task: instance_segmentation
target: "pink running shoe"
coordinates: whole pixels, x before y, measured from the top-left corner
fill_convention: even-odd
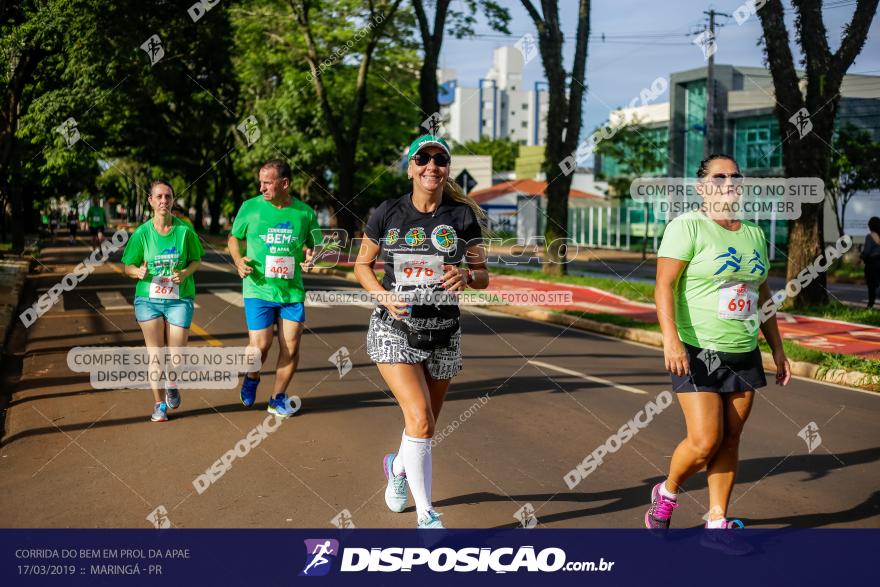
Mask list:
[[[667,498],[660,493],[660,489],[661,485],[658,483],[653,487],[651,495],[652,503],[645,515],[645,524],[648,529],[669,529],[672,511],[678,506],[677,501]]]

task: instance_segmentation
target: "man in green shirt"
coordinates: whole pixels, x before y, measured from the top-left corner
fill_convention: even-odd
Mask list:
[[[322,240],[314,209],[290,195],[291,169],[283,160],[270,160],[264,164],[259,173],[261,195],[244,202],[235,218],[228,242],[231,257],[243,282],[243,294],[250,344],[260,349],[262,361],[266,360],[273,338],[273,326],[278,325],[279,350],[273,394],[269,399],[268,412],[289,418],[300,406],[292,406],[286,392],[298,364],[300,342],[303,329],[305,293],[301,274],[302,270],[309,270],[314,246]],[[248,373],[244,378],[240,394],[244,406],[254,405],[260,373]],[[242,241],[246,241],[246,251],[242,256]]]
[[[92,250],[99,248],[104,236],[104,231],[106,224],[106,216],[105,209],[97,204],[96,198],[91,198],[90,203],[91,204],[87,212],[88,223],[91,236],[91,246]]]

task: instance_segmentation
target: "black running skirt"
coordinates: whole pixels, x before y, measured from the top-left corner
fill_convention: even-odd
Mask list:
[[[742,353],[721,352],[695,347],[683,342],[689,359],[690,374],[683,377],[671,374],[673,391],[678,393],[693,392],[733,393],[754,390],[767,385],[760,351],[757,346],[753,351]]]

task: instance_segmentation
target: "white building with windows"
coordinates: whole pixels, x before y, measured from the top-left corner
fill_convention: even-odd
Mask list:
[[[549,97],[544,81],[527,88],[523,84],[523,55],[517,48],[510,46],[495,48],[493,56],[493,63],[485,77],[479,80],[476,87],[463,87],[458,84],[454,70],[444,69],[439,71],[441,114],[444,120],[443,126],[449,138],[459,143],[476,140],[483,136],[494,138],[508,138],[523,145],[544,145],[546,137],[546,120]]]

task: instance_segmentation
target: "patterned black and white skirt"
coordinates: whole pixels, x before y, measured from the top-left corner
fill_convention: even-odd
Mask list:
[[[462,370],[461,343],[461,329],[453,334],[448,345],[428,351],[414,348],[409,345],[405,334],[395,329],[380,318],[381,308],[377,308],[371,316],[367,336],[367,351],[371,360],[377,363],[405,363],[409,364],[426,363],[431,378],[438,380],[451,379]],[[438,318],[406,318],[407,324],[414,328],[423,329],[430,328],[442,329],[452,325],[456,319]]]

